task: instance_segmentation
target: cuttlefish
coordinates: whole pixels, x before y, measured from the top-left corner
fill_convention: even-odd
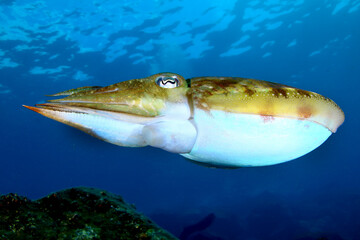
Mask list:
[[[333,101],[319,94],[276,83],[252,79],[232,77],[199,77],[188,79],[173,73],[159,73],[149,77],[120,82],[106,87],[82,87],[61,92],[50,96],[67,96],[59,99],[51,100],[46,103],[35,105],[38,107],[24,106],[45,116],[79,129],[93,136],[116,145],[128,147],[152,146],[174,153],[178,153],[194,162],[211,167],[231,168],[274,165],[298,158],[320,146],[344,122],[344,113]]]

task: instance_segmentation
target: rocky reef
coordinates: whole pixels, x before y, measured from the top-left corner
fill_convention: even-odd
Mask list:
[[[80,187],[78,188],[73,188],[53,193],[43,198],[33,201],[21,196],[12,193],[0,196],[0,239],[99,239],[165,239],[177,239],[173,236],[159,227],[149,219],[136,211],[135,207],[125,202],[120,196],[104,191],[91,188]]]

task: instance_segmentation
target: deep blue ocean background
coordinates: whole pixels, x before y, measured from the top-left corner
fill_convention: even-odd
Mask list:
[[[35,199],[65,188],[84,186],[100,188],[122,195],[127,202],[134,203],[139,210],[176,236],[180,236],[184,227],[195,223],[213,213],[216,218],[208,228],[187,238],[200,240],[200,235],[209,239],[320,239],[360,239],[360,123],[360,0],[237,0],[153,0],[149,1],[131,0],[77,0],[28,1],[24,0],[0,0],[0,143],[0,194],[14,192]],[[103,142],[72,128],[41,116],[22,107],[21,104],[32,105],[46,101],[45,95],[82,86],[103,86],[164,71],[175,72],[187,78],[202,76],[231,76],[253,78],[276,82],[320,93],[334,100],[345,111],[345,123],[322,146],[299,159],[275,166],[229,170],[205,168],[189,162],[181,156],[153,148],[123,148]]]

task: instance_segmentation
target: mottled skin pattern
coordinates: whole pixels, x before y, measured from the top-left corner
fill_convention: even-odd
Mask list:
[[[270,121],[271,117],[278,116],[292,118],[305,119],[316,122],[323,125],[333,132],[335,132],[337,128],[344,120],[344,115],[341,109],[331,100],[321,95],[316,93],[295,88],[280,84],[270,82],[251,79],[224,77],[202,77],[191,79],[191,93],[196,108],[207,110],[213,109],[236,113],[256,114],[264,117],[264,121]]]
[[[333,132],[344,122],[344,115],[341,109],[331,100],[319,94],[275,83],[251,79],[226,77],[199,77],[186,80],[179,75],[171,73],[159,73],[146,78],[129,80],[105,87],[85,87],[68,90],[51,96],[57,96],[70,95],[62,99],[51,100],[45,104],[38,104],[38,108],[32,107],[28,108],[46,116],[61,121],[51,116],[51,111],[80,111],[81,109],[100,110],[112,112],[119,112],[144,118],[166,115],[172,104],[189,104],[193,115],[197,109],[207,110],[211,115],[211,110],[220,110],[225,112],[260,115],[264,117],[264,121],[270,121],[276,116],[289,118],[306,119],[321,124]],[[158,77],[163,75],[175,76],[180,82],[178,87],[169,89],[159,87],[155,82]]]

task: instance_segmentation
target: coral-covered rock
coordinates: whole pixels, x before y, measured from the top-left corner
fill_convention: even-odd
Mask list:
[[[102,190],[80,187],[82,188],[73,188],[57,192],[35,201],[11,193],[0,197],[0,239],[106,239],[177,239],[169,233],[159,227],[150,220],[141,214],[137,212],[134,206],[127,203],[119,196]]]

